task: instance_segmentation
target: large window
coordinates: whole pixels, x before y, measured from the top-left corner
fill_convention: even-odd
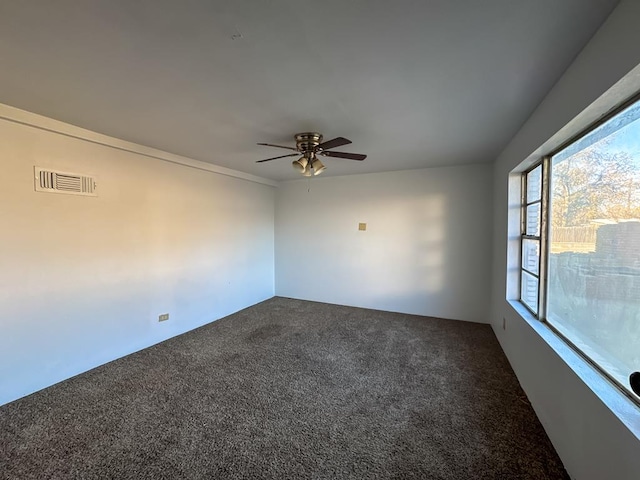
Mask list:
[[[633,385],[630,376],[640,370],[640,100],[620,111],[559,151],[544,159],[523,174],[521,265],[521,301],[535,315],[549,325],[636,401],[640,398],[640,386]]]

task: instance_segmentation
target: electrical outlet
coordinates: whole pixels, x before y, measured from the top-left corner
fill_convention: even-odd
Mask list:
[[[502,326],[503,330],[506,330],[506,319],[507,318],[503,317],[502,322]]]
[[[158,320],[160,322],[166,321],[169,320],[169,314],[167,313],[165,314],[163,314],[159,315]]]

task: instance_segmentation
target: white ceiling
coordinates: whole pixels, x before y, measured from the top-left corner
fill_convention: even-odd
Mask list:
[[[322,132],[326,139],[344,135],[354,143],[340,150],[369,154],[364,162],[326,158],[327,176],[493,161],[618,2],[614,0],[277,0],[198,1],[194,0],[33,0],[29,1],[0,1],[0,102],[112,136],[275,180],[301,178],[290,166],[291,157],[256,165],[255,160],[288,153],[284,150],[257,146],[256,142],[293,144],[293,133],[310,130]]]

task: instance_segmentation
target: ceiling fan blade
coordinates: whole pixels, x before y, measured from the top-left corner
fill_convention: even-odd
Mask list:
[[[300,156],[302,154],[298,153],[292,153],[294,154],[289,154],[270,158],[257,161],[256,162],[256,163],[260,163],[269,161],[281,158],[296,156]]]
[[[326,150],[337,147],[353,143],[351,141],[343,137],[338,137],[331,140],[322,143],[316,146],[316,150]]]
[[[257,145],[274,147],[287,149],[297,151],[297,148],[293,147],[277,145],[273,144],[265,143],[257,143]]]
[[[319,153],[324,156],[334,157],[360,161],[365,160],[367,156],[363,154],[351,153],[344,152],[328,151],[323,151]]]

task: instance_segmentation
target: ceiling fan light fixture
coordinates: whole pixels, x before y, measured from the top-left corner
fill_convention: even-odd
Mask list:
[[[313,175],[318,175],[323,172],[326,168],[322,162],[316,157],[314,157],[311,162],[311,166],[313,169]]]
[[[298,172],[304,174],[305,171],[308,170],[308,163],[309,163],[306,157],[302,156],[297,160],[293,161],[292,164],[293,168]]]

